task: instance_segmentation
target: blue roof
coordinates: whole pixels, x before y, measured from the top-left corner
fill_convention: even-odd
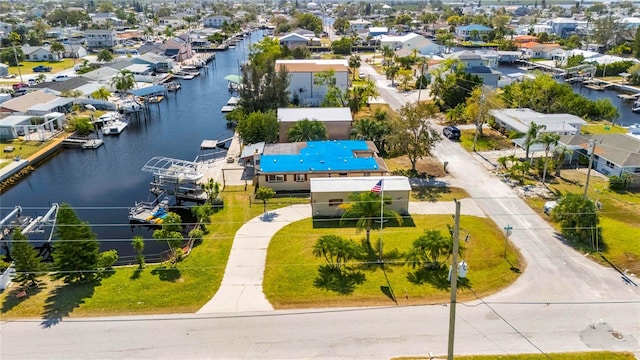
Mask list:
[[[261,172],[266,173],[301,172],[306,172],[315,171],[324,172],[333,171],[337,172],[356,171],[375,171],[379,170],[375,157],[355,157],[354,151],[362,150],[364,151],[369,149],[366,142],[361,140],[345,140],[341,141],[333,140],[328,141],[313,141],[307,142],[307,146],[300,149],[299,154],[291,154],[265,155],[261,157],[260,164]]]
[[[471,31],[475,30],[480,31],[490,31],[494,29],[478,24],[469,24],[471,25],[457,27],[459,28],[457,29]]]

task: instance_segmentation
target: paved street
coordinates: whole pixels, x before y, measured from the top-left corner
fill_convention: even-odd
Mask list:
[[[3,322],[0,327],[0,358],[113,359],[166,359],[170,358],[263,359],[387,359],[394,356],[436,354],[446,354],[449,307],[440,303],[422,306],[354,309],[328,309],[293,311],[266,311],[86,319],[66,319],[51,328],[42,327],[40,320],[32,321]],[[596,264],[564,245],[550,226],[524,203],[511,188],[488,172],[478,157],[463,150],[457,143],[444,140],[435,149],[440,160],[449,162],[448,170],[457,185],[465,188],[473,198],[473,205],[464,202],[461,210],[482,213],[494,220],[500,228],[509,225],[514,228],[510,239],[523,255],[526,266],[523,274],[514,285],[485,299],[486,303],[476,301],[457,305],[456,354],[493,354],[586,351],[601,349],[632,351],[640,355],[640,288],[625,282],[616,271]],[[373,76],[380,87],[381,96],[396,109],[407,101],[407,96],[388,87],[385,79],[363,64],[362,71]],[[415,93],[408,97],[413,102]],[[268,225],[264,233],[271,232]]]

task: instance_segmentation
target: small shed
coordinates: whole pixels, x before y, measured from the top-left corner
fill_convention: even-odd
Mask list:
[[[341,204],[349,202],[348,196],[353,193],[364,192],[369,192],[378,182],[382,180],[382,184],[381,188],[385,198],[390,198],[391,203],[385,203],[385,208],[393,210],[402,215],[408,215],[408,206],[411,187],[408,177],[398,176],[390,176],[378,177],[355,177],[333,178],[312,178],[310,182],[312,213],[313,217],[338,217],[342,215],[343,211],[340,207]]]

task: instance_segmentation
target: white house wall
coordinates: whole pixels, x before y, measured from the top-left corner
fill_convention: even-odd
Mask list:
[[[339,204],[349,202],[348,198],[351,192],[336,192],[311,193],[311,198],[312,212],[313,216],[328,217],[338,217],[342,215],[343,211],[339,206]],[[409,191],[385,191],[384,196],[392,199],[391,204],[384,204],[385,208],[395,211],[402,215],[408,215]]]

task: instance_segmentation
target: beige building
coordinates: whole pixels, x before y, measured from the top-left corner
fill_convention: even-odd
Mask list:
[[[349,108],[278,108],[277,113],[279,128],[279,142],[283,143],[288,141],[287,136],[288,130],[292,127],[299,121],[304,119],[321,121],[327,129],[328,140],[348,140],[350,137],[352,121],[351,113]]]
[[[348,198],[350,194],[370,191],[382,179],[381,189],[384,193],[385,198],[390,198],[391,203],[384,204],[385,208],[393,210],[402,215],[408,215],[408,206],[411,187],[408,178],[400,176],[394,176],[382,177],[377,176],[371,177],[327,178],[317,178],[311,179],[311,197],[312,213],[313,217],[338,217],[342,215],[343,211],[340,207],[341,204],[349,202]]]

